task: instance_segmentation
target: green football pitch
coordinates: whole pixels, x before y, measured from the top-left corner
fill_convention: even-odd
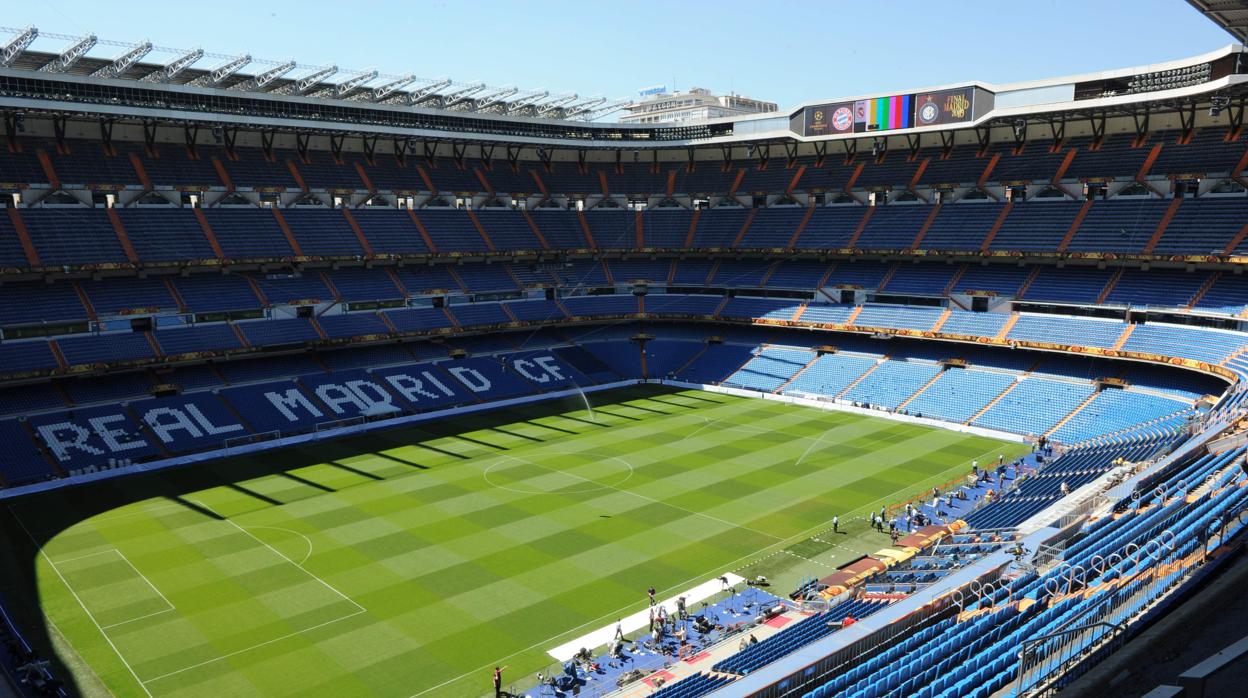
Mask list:
[[[882,419],[706,392],[642,386],[590,395],[591,411],[578,399],[533,404],[72,488],[11,501],[3,512],[0,580],[27,629],[56,650],[59,665],[85,694],[131,696],[477,696],[488,690],[491,667],[509,664],[507,680],[521,689],[553,661],[546,651],[643,608],[648,585],[673,594],[733,570],[746,577],[767,574],[782,596],[804,575],[822,575],[857,556],[886,546],[888,540],[861,522],[865,513],[966,473],[971,460],[1013,459],[1025,446]],[[839,514],[847,535],[818,537]]]

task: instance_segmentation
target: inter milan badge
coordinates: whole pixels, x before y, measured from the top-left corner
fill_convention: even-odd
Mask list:
[[[921,106],[918,113],[918,118],[921,124],[930,124],[936,122],[940,115],[940,108],[935,102],[929,101]]]

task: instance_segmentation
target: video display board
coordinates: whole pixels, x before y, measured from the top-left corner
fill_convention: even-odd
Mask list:
[[[805,135],[823,135],[845,133],[851,133],[854,129],[854,104],[850,102],[843,102],[810,107],[803,110],[804,123],[801,132]]]
[[[913,95],[900,95],[856,101],[854,105],[855,132],[878,131],[912,127],[913,115]]]
[[[916,127],[941,125],[971,121],[976,113],[977,95],[974,86],[953,89],[883,97],[853,101],[831,103],[807,107],[792,117],[790,125],[793,131],[805,136],[817,136],[888,131]],[[980,112],[991,109],[992,99],[981,99],[985,106]],[[990,93],[980,90],[981,96],[990,97]]]
[[[973,88],[967,87],[950,90],[916,94],[914,103],[915,107],[914,126],[927,126],[961,122],[971,120],[973,111]]]

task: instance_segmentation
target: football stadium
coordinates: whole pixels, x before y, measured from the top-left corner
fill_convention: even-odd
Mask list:
[[[34,27],[0,29],[0,472],[0,696],[456,696],[993,698],[1062,695],[1239,696],[1248,670],[1248,558],[1248,131],[1248,4],[1191,0],[1234,44],[1171,61],[1011,83],[966,81],[842,96],[815,94],[797,106],[651,87],[632,104],[591,97],[192,50]]]

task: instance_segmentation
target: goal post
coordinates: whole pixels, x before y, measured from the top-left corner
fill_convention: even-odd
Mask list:
[[[278,430],[273,430],[247,435],[231,437],[222,440],[223,448],[227,453],[240,446],[266,441],[279,439],[282,433]]]

